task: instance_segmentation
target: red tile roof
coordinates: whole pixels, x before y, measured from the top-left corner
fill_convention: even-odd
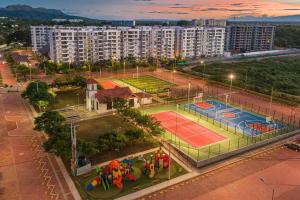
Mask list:
[[[98,82],[94,79],[88,79],[87,82],[87,84],[98,84]]]
[[[130,97],[135,96],[129,88],[130,87],[125,87],[121,88],[117,87],[117,88],[101,90],[98,91],[95,96],[97,100],[101,103],[104,103],[108,101],[112,101],[117,98],[128,99]]]
[[[138,92],[140,93],[135,93],[135,95],[139,98],[149,98],[153,96],[149,94],[144,92]]]

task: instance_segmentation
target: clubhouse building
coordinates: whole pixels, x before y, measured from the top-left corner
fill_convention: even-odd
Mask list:
[[[151,104],[152,102],[152,97],[150,94],[143,92],[137,93],[133,93],[130,89],[129,87],[121,87],[117,86],[113,88],[109,89],[99,89],[98,84],[99,84],[96,80],[92,79],[88,79],[87,83],[86,98],[86,106],[87,110],[91,111],[95,111],[101,114],[115,111],[114,106],[114,101],[119,98],[127,100],[129,106],[133,108],[137,108],[142,106],[143,105]]]

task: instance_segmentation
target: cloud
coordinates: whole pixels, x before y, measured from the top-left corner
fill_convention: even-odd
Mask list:
[[[291,11],[296,11],[300,10],[300,8],[286,8],[288,9],[284,9],[282,10]]]

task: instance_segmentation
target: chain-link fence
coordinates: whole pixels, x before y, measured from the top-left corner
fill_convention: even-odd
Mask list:
[[[259,129],[251,129],[246,131],[246,126],[241,129],[238,125],[231,122],[220,119],[214,118],[214,115],[210,115],[209,113],[201,113],[196,111],[185,105],[179,105],[180,112],[186,113],[188,115],[192,115],[199,121],[204,120],[216,128],[227,131],[227,139],[219,142],[198,148],[193,147],[188,143],[183,140],[172,134],[166,133],[163,136],[164,140],[171,142],[174,148],[188,156],[188,158],[194,162],[202,161],[213,157],[231,152],[269,139],[274,138],[278,136],[283,135],[299,128],[295,123],[288,123],[284,119],[280,120],[275,119],[275,123],[284,125],[279,128],[279,126],[276,126],[265,131],[259,131]]]

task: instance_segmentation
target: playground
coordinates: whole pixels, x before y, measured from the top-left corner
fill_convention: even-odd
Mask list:
[[[83,199],[99,200],[102,199],[114,199],[146,188],[163,182],[169,180],[169,171],[171,179],[178,177],[187,173],[187,171],[176,162],[173,160],[169,160],[169,156],[161,150],[157,150],[159,151],[139,156],[131,159],[126,159],[121,161],[113,160],[107,164],[97,168],[90,173],[82,176],[74,177],[75,184]]]
[[[282,124],[274,121],[270,119],[266,116],[255,114],[245,110],[241,107],[237,108],[229,104],[226,104],[216,100],[208,100],[203,102],[188,104],[185,106],[189,109],[198,113],[209,117],[227,124],[232,128],[236,128],[238,132],[252,136],[256,136],[262,134],[272,132],[286,127]]]
[[[122,81],[130,85],[146,92],[154,94],[155,93],[159,93],[164,92],[165,89],[175,86],[176,85],[172,83],[155,77],[153,76],[142,76],[138,77],[122,79]]]

